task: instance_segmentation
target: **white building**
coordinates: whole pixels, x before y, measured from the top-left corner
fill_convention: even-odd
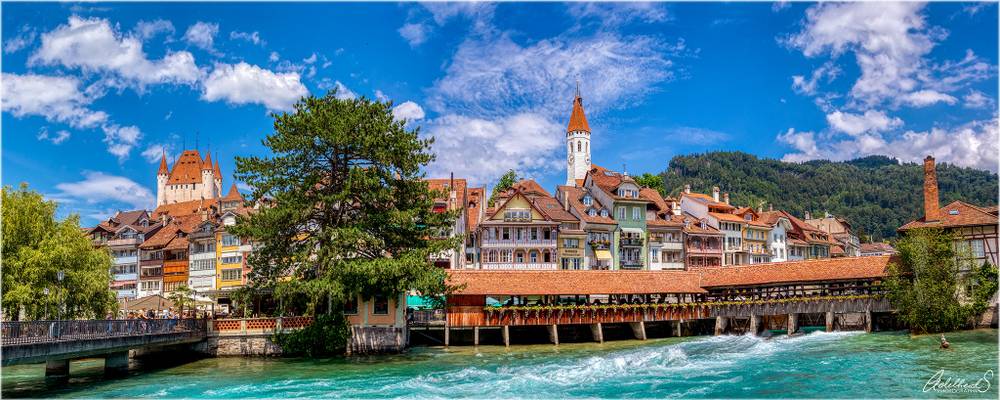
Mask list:
[[[589,145],[591,132],[585,116],[579,89],[578,87],[574,102],[570,120],[568,126],[566,135],[567,141],[567,175],[566,186],[582,186],[583,182],[591,168],[591,161]]]
[[[222,197],[222,175],[217,162],[213,163],[209,154],[203,160],[198,150],[185,150],[169,170],[165,156],[161,156],[160,166],[157,175],[157,206],[195,200],[212,199]]]

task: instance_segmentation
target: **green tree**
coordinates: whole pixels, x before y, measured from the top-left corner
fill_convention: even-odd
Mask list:
[[[79,217],[74,214],[61,221],[55,219],[56,203],[44,200],[43,196],[22,184],[17,190],[5,185],[2,191],[2,218],[3,250],[2,299],[4,312],[9,318],[18,319],[23,315],[26,319],[61,318],[103,318],[115,305],[114,295],[109,289],[111,258],[107,250],[95,248],[79,226]],[[60,271],[65,275],[61,282],[57,279]]]
[[[411,289],[426,293],[446,293],[445,272],[429,263],[429,255],[457,248],[461,238],[447,236],[458,212],[436,213],[432,211],[435,194],[430,191],[421,171],[434,158],[430,151],[431,139],[420,139],[419,129],[408,129],[392,116],[391,103],[375,101],[365,98],[339,99],[331,92],[325,96],[304,98],[294,106],[294,112],[274,115],[274,132],[263,140],[273,155],[262,157],[238,157],[236,177],[255,188],[247,200],[264,205],[247,217],[240,217],[232,232],[242,237],[254,238],[255,250],[247,259],[253,271],[249,274],[250,287],[261,292],[271,290],[285,308],[302,306],[310,314],[327,305],[329,310],[340,310],[345,299],[356,294],[368,299],[377,294],[394,296]]]
[[[660,175],[656,175],[648,173],[642,173],[644,174],[634,177],[637,184],[641,187],[648,187],[657,190],[662,196],[666,196],[666,194],[663,177]]]
[[[898,311],[899,318],[910,326],[912,331],[919,333],[929,333],[955,330],[968,325],[974,316],[983,311],[989,298],[996,290],[996,283],[987,280],[996,280],[995,266],[991,277],[989,269],[984,272],[982,266],[973,265],[968,261],[968,254],[956,253],[953,237],[940,229],[918,229],[907,233],[905,237],[898,241],[899,261],[889,264],[889,275],[885,283],[889,300]],[[969,293],[964,293],[968,287],[980,288]]]
[[[493,189],[488,203],[490,207],[494,206],[494,203],[497,196],[510,189],[516,183],[521,180],[517,173],[514,169],[510,169],[502,175]]]
[[[179,314],[183,316],[185,308],[189,309],[195,304],[194,291],[186,285],[181,285],[169,294],[168,298],[178,309]]]

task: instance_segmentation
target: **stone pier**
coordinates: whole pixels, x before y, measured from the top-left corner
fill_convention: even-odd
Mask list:
[[[798,313],[789,313],[787,319],[787,334],[790,335],[794,334],[798,328]]]
[[[729,319],[728,317],[718,316],[717,315],[716,320],[714,334],[716,335],[720,335],[724,334],[727,328]]]
[[[509,326],[505,324],[502,328],[502,336],[505,347],[509,347],[510,345],[510,341]]]
[[[550,342],[556,345],[560,344],[559,343],[558,331],[557,326],[556,324],[552,324],[547,326]]]
[[[630,323],[630,324],[634,337],[639,340],[646,340],[647,338],[645,330],[645,326],[643,321],[638,321],[640,322]]]
[[[760,330],[760,316],[751,313],[749,320],[749,333],[752,335],[757,335]]]
[[[870,309],[866,309],[865,314],[865,332],[870,333],[872,332],[873,328],[872,313]]]
[[[45,370],[45,380],[60,381],[68,380],[70,369],[70,359],[62,359],[60,360],[52,360],[46,361]]]
[[[477,326],[473,328],[474,334],[474,346],[478,346],[479,344],[479,327]]]
[[[123,352],[120,352],[108,354],[105,358],[104,373],[109,376],[123,376],[127,374],[129,365],[129,354],[127,350]]]
[[[601,323],[591,324],[590,327],[591,331],[594,341],[599,343],[603,343],[603,331]]]
[[[680,321],[676,321],[675,326],[675,330],[677,338],[682,336],[682,322]]]
[[[444,347],[448,347],[449,346],[450,338],[450,327],[446,325],[444,328]]]
[[[825,312],[826,332],[832,332],[834,329],[834,312],[830,311]]]

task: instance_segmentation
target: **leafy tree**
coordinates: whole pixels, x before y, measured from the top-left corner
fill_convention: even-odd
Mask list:
[[[283,355],[292,356],[304,356],[312,358],[331,356],[341,354],[345,351],[347,340],[350,336],[350,325],[342,313],[318,314],[313,323],[304,328],[286,333],[280,332],[275,334],[274,342],[282,348]]]
[[[889,264],[889,276],[885,283],[889,300],[898,311],[899,318],[910,326],[913,331],[923,333],[955,330],[967,325],[973,317],[984,311],[988,300],[996,290],[996,269],[989,270],[979,266],[969,265],[968,254],[956,253],[953,237],[940,229],[918,229],[910,232],[896,244],[901,261]],[[963,293],[967,287],[979,288],[970,293]],[[971,273],[964,271],[973,266]]]
[[[304,98],[294,106],[294,112],[274,115],[274,132],[262,141],[271,151],[271,157],[238,157],[236,177],[255,188],[248,201],[265,205],[246,217],[241,217],[232,230],[236,235],[253,238],[256,246],[248,261],[252,269],[248,277],[251,288],[263,292],[271,290],[284,307],[304,305],[306,312],[315,313],[318,306],[340,311],[344,299],[359,294],[367,299],[377,294],[394,296],[412,288],[424,293],[446,293],[445,272],[429,263],[429,255],[456,248],[462,238],[446,237],[458,211],[439,213],[432,212],[434,195],[423,178],[421,169],[434,159],[429,149],[433,139],[420,139],[419,128],[410,130],[392,116],[391,103],[375,101],[365,98],[339,99],[331,92],[325,96]]]
[[[2,299],[4,314],[15,320],[23,316],[28,319],[57,318],[103,318],[115,305],[114,295],[109,289],[111,258],[107,250],[95,248],[79,226],[79,217],[74,214],[61,221],[55,221],[56,202],[47,201],[38,193],[28,189],[27,184],[22,184],[17,190],[5,185],[2,191],[2,236],[3,252]],[[65,273],[62,282],[58,280],[58,271]]]
[[[691,184],[693,192],[710,193],[712,186],[718,186],[731,195],[731,203],[738,206],[757,206],[762,201],[800,217],[808,210],[816,216],[826,212],[847,219],[855,230],[870,235],[870,241],[880,241],[897,237],[896,229],[923,214],[922,204],[923,170],[921,164],[899,162],[895,159],[883,156],[874,156],[841,162],[818,160],[801,163],[793,163],[761,158],[742,152],[713,152],[709,153],[673,157],[663,174],[667,195],[679,195],[685,184]],[[961,200],[978,205],[996,205],[999,178],[995,173],[939,163],[937,171],[941,204],[945,205],[955,200]]]
[[[497,184],[493,189],[488,203],[491,208],[494,204],[496,197],[509,189],[516,183],[522,179],[520,178],[514,169],[510,169],[500,177]]]
[[[184,310],[191,307],[195,304],[194,291],[186,285],[181,285],[169,294],[168,298],[174,305],[178,307],[180,315],[184,316]]]
[[[662,176],[648,173],[643,173],[642,175],[636,176],[634,178],[637,184],[641,187],[648,187],[657,190],[662,196],[666,196],[666,192],[664,184],[664,180]]]

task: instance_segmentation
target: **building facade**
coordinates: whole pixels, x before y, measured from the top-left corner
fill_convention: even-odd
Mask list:
[[[217,162],[213,163],[209,153],[203,159],[198,150],[184,150],[171,167],[168,168],[166,157],[162,154],[157,175],[157,206],[188,201],[217,198],[222,196],[222,175]]]

